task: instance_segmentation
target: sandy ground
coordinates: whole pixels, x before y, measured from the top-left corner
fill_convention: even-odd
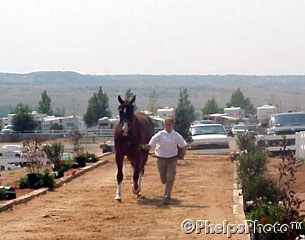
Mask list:
[[[142,186],[142,198],[138,199],[131,191],[131,168],[128,162],[124,162],[124,171],[125,177],[123,183],[122,195],[123,199],[121,203],[116,202],[114,198],[116,187],[116,168],[113,155],[105,156],[103,160],[108,160],[107,164],[101,166],[79,177],[59,188],[42,196],[35,198],[28,203],[15,206],[10,210],[0,213],[1,239],[5,240],[32,239],[57,240],[66,239],[153,239],[228,239],[225,234],[184,234],[181,229],[181,224],[185,219],[202,220],[209,220],[215,224],[221,224],[225,220],[232,224],[241,222],[235,222],[233,212],[233,163],[227,160],[226,155],[196,155],[187,153],[185,160],[179,161],[176,180],[172,194],[173,200],[171,205],[167,206],[162,204],[162,195],[165,187],[160,183],[155,159],[150,157],[147,164]],[[297,174],[298,180],[294,187],[305,197],[305,167],[303,166]],[[1,173],[3,182],[11,182],[16,178],[13,172]],[[271,169],[276,170],[278,161],[273,159],[269,164]],[[230,239],[243,239],[242,235],[233,235]]]
[[[0,223],[2,230],[1,239],[109,239],[228,239],[224,234],[217,235],[193,234],[186,235],[181,230],[181,224],[183,220],[188,218],[192,219],[209,220],[213,223],[218,224],[225,220],[234,224],[233,209],[232,211],[233,164],[227,160],[226,156],[208,155],[187,155],[185,161],[179,161],[177,176],[173,192],[173,203],[168,206],[162,205],[162,195],[164,186],[160,183],[156,167],[156,162],[154,158],[149,159],[143,181],[142,198],[137,199],[131,191],[131,168],[126,160],[125,165],[125,178],[123,184],[123,199],[120,204],[114,200],[116,184],[115,178],[116,174],[116,168],[113,155],[104,158],[110,162],[100,167],[91,171],[60,188],[36,198],[25,204],[15,206],[12,210],[0,213]],[[234,237],[230,239],[239,239]]]

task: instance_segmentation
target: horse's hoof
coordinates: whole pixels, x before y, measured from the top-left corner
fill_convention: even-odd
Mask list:
[[[117,202],[121,202],[121,197],[117,196],[116,195],[115,199]]]
[[[136,195],[140,195],[140,190],[139,189],[135,190],[133,187],[133,193]]]
[[[135,184],[132,184],[132,192],[136,195],[138,195],[140,192],[140,190],[137,186],[137,189],[135,189]]]

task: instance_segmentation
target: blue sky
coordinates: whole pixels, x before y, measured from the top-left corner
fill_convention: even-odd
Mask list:
[[[75,71],[88,74],[243,74],[257,75],[274,74],[305,74],[305,0],[299,0],[111,0],[2,0],[0,4],[0,72],[8,72],[25,73],[37,71]]]

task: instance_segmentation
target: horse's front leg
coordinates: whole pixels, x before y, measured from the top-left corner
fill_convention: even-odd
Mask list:
[[[139,198],[141,195],[141,189],[142,175],[143,177],[142,171],[140,171],[138,181],[138,193],[137,194]]]
[[[116,158],[117,172],[117,187],[115,196],[115,200],[120,201],[121,201],[121,186],[123,178],[123,161],[124,155],[118,154],[116,154]]]

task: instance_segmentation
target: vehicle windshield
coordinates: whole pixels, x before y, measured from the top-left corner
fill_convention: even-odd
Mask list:
[[[244,125],[237,125],[233,126],[233,129],[236,130],[245,130],[246,128],[246,126]]]
[[[271,117],[270,121],[270,125],[271,127],[275,126],[279,126],[296,125],[305,125],[305,114],[303,113],[299,113],[301,114],[293,114],[279,115],[272,117]]]
[[[190,129],[191,133],[192,136],[199,135],[216,134],[226,135],[227,134],[225,130],[222,126],[195,126]]]

